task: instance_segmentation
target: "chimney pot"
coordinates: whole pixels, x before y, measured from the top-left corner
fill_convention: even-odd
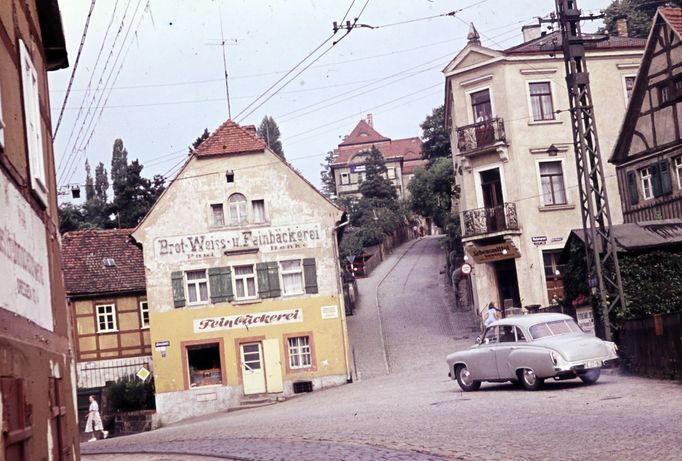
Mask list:
[[[370,127],[373,127],[373,117],[372,113],[368,113],[367,116],[367,122]]]
[[[616,26],[617,36],[622,37],[628,37],[629,35],[627,19],[625,18],[618,18],[616,21]]]

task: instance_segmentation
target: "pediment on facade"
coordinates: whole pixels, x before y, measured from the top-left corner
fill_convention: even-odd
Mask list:
[[[500,52],[480,46],[469,44],[449,63],[443,71],[447,75],[459,69],[475,66],[503,55]]]

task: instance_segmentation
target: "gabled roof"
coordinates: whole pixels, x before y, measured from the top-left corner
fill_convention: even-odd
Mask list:
[[[562,50],[562,37],[560,31],[554,31],[510,48],[504,50],[504,54],[511,55],[545,53]],[[605,35],[583,33],[583,37],[585,41],[585,49],[588,50],[640,48],[644,47],[647,39],[615,36],[609,36],[607,40],[601,40]]]
[[[664,220],[620,224],[611,226],[610,230],[615,240],[617,251],[632,251],[659,248],[678,246],[682,245],[682,219],[668,219]],[[567,245],[576,239],[584,242],[584,233],[583,229],[573,229],[567,241]],[[602,249],[598,248],[600,254]],[[601,242],[598,238],[597,242]]]
[[[677,34],[682,40],[682,8],[666,7],[661,7],[657,10],[660,14]]]
[[[349,136],[339,145],[339,149],[343,146],[349,146],[359,144],[367,144],[385,141],[390,141],[390,138],[387,138],[380,134],[364,120],[360,120]]]
[[[222,124],[205,140],[200,144],[194,153],[198,158],[216,155],[252,153],[259,153],[264,151],[266,147],[265,143],[261,140],[253,133],[231,120],[227,120]]]
[[[62,262],[65,286],[67,295],[71,297],[80,296],[114,295],[135,292],[145,292],[146,288],[144,267],[142,250],[134,244],[129,235],[134,229],[113,229],[109,230],[91,230],[68,232],[62,236]]]

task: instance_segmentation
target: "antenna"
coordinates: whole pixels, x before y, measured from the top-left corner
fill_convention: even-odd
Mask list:
[[[224,37],[223,28],[222,14],[220,5],[218,5],[219,9],[220,29],[221,33],[221,37],[220,44],[222,48],[222,53],[224,69],[224,74],[226,94],[228,110],[228,119],[232,120],[231,113],[231,107],[229,91],[228,74],[227,60],[226,55],[226,51],[225,46],[229,44],[236,45],[237,43],[237,39],[230,39],[226,40]]]

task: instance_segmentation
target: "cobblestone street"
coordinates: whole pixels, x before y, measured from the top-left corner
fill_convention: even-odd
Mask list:
[[[471,346],[476,336],[476,322],[470,312],[452,312],[444,271],[444,255],[436,236],[405,243],[381,264],[369,278],[360,280],[360,305],[348,320],[349,334],[355,360],[354,383],[336,388],[304,394],[276,405],[234,412],[208,415],[141,434],[81,444],[84,461],[123,459],[123,452],[130,461],[188,459],[186,455],[203,455],[218,459],[253,460],[424,460],[579,459],[682,460],[682,387],[678,383],[625,376],[613,371],[604,373],[598,383],[589,387],[578,381],[549,382],[537,392],[528,392],[509,384],[483,384],[479,392],[463,393],[447,375],[445,354]]]

